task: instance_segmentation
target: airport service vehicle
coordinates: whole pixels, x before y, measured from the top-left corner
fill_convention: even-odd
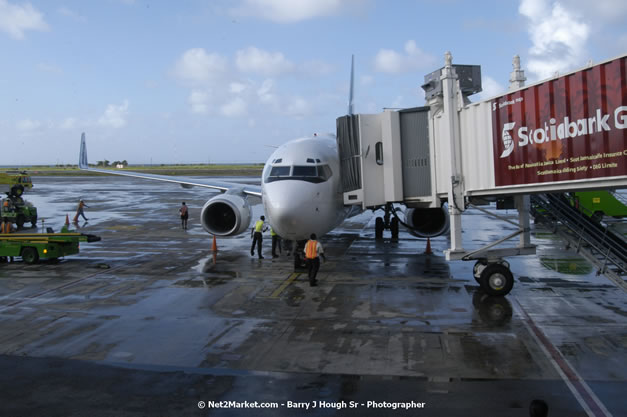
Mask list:
[[[24,200],[20,197],[12,195],[8,195],[7,198],[1,200],[0,211],[0,218],[5,219],[16,224],[18,228],[22,228],[24,224],[30,222],[33,227],[35,227],[37,222],[37,208],[29,202]]]
[[[4,173],[0,173],[0,192],[10,193],[12,195],[21,196],[25,190],[30,190],[33,186],[31,177],[25,172],[12,171],[8,171]]]
[[[600,190],[598,191],[592,191],[576,192],[573,194],[575,207],[579,208],[583,213],[589,216],[596,221],[600,221],[606,216],[617,218],[622,218],[627,217],[627,206],[625,201],[619,194],[615,194],[609,191]]]
[[[0,262],[6,262],[8,257],[21,257],[24,262],[28,264],[32,264],[36,263],[41,259],[46,259],[54,261],[62,257],[79,253],[79,242],[94,242],[102,240],[99,236],[79,233],[70,231],[63,233],[44,233],[24,234],[20,233],[14,234],[0,234]]]

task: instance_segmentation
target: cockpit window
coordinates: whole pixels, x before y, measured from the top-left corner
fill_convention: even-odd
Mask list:
[[[278,177],[289,176],[290,172],[290,167],[288,166],[273,166],[270,172],[269,176],[272,177]]]
[[[317,176],[317,170],[316,166],[294,166],[293,169],[292,176],[297,176],[295,177],[302,176],[313,177]]]
[[[315,183],[321,183],[327,181],[332,175],[332,171],[328,165],[317,165],[313,166],[309,165],[310,166],[295,166],[291,167],[287,166],[274,166],[272,167],[268,176],[265,180],[266,183],[283,180],[297,180]]]

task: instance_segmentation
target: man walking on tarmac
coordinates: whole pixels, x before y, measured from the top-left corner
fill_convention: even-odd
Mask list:
[[[179,210],[182,224],[182,229],[186,230],[187,228],[188,216],[189,218],[188,211],[188,207],[187,207],[185,202],[182,202],[182,204]]]
[[[326,263],[326,258],[321,244],[317,241],[317,237],[315,233],[312,233],[309,240],[307,242],[304,249],[306,263],[307,263],[310,286],[317,286],[317,282],[316,277],[320,265],[320,261],[319,256],[321,256]]]
[[[84,207],[88,207],[85,203],[83,199],[80,199],[76,214],[73,220],[75,222],[73,223],[78,223],[79,215],[83,217],[83,219],[87,221],[88,220],[85,216],[83,211]]]
[[[267,227],[265,223],[265,217],[262,215],[256,223],[251,231],[251,236],[253,240],[251,248],[251,256],[254,256],[254,249],[257,244],[257,251],[259,259],[264,259],[261,253],[261,249],[263,237],[262,234],[263,232],[267,231]]]

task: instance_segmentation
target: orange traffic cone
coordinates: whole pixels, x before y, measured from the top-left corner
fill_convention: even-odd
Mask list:
[[[427,239],[427,244],[426,249],[424,253],[427,255],[431,255],[433,253],[431,249],[430,238]]]
[[[70,225],[69,219],[69,215],[67,213],[66,216],[65,225],[68,226]]]
[[[211,251],[215,253],[216,252],[218,251],[217,247],[216,238],[214,234],[213,238],[212,247]]]

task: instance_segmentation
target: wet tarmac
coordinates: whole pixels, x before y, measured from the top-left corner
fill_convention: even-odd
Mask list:
[[[485,296],[473,278],[471,262],[445,262],[442,251],[448,247],[447,236],[431,240],[434,255],[424,255],[425,242],[402,231],[398,241],[374,242],[374,217],[371,211],[351,219],[322,240],[329,261],[321,265],[318,287],[310,288],[305,274],[294,273],[292,261],[284,255],[271,260],[269,235],[263,242],[265,259],[250,258],[250,235],[218,240],[218,252],[213,256],[210,238],[199,224],[199,210],[212,193],[204,190],[116,177],[34,178],[35,189],[26,196],[45,219],[45,226],[59,230],[68,214],[72,219],[79,197],[86,199],[88,223],[81,222],[78,230],[101,236],[101,242],[81,244],[81,253],[56,263],[23,264],[20,260],[0,267],[0,416],[171,416],[176,415],[263,416],[528,416],[529,401],[540,398],[549,403],[549,416],[627,416],[627,294],[602,276],[546,230],[534,230],[533,242],[538,246],[538,256],[508,258],[517,283],[505,299]],[[511,226],[471,210],[463,217],[465,249],[477,248],[508,233]],[[189,231],[181,230],[177,213],[182,200],[190,207]],[[261,206],[255,206],[254,218],[261,214]]]

